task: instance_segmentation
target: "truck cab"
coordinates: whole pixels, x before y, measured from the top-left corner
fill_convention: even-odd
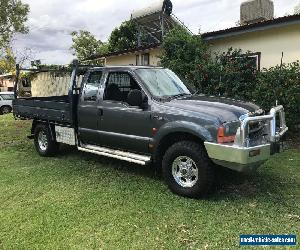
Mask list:
[[[117,68],[112,68],[94,69],[88,72],[83,82],[80,93],[77,113],[78,115],[78,129],[82,143],[105,146],[113,148],[127,148],[130,152],[149,153],[149,144],[152,139],[151,103],[149,101],[148,92],[144,85],[140,83],[134,70],[127,68]]]

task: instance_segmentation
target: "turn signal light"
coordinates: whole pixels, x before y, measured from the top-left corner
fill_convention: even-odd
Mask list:
[[[218,143],[225,143],[234,142],[235,138],[235,135],[226,136],[225,133],[225,128],[226,127],[222,126],[218,129],[217,139]]]
[[[158,129],[156,128],[152,128],[152,134],[155,135],[157,133]]]

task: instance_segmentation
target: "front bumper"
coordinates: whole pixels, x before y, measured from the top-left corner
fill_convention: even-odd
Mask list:
[[[273,152],[274,145],[277,145],[288,129],[285,123],[285,118],[283,106],[279,106],[270,110],[270,115],[252,117],[248,117],[241,121],[241,125],[237,132],[235,141],[232,145],[207,142],[204,143],[208,154],[214,163],[231,169],[240,172],[250,172],[255,170],[266,161],[268,160]],[[249,139],[249,124],[252,122],[265,122],[265,134],[264,138],[258,138],[259,140],[254,142]],[[278,131],[276,125],[276,117],[279,117],[280,126]]]
[[[269,159],[271,152],[271,145],[269,144],[253,147],[240,147],[233,145],[232,146],[213,143],[206,142],[205,146],[209,156],[215,164],[223,166],[239,172],[247,172],[254,171],[262,164]],[[253,154],[256,156],[251,156]]]

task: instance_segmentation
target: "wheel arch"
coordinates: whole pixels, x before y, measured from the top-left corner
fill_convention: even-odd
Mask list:
[[[162,159],[165,153],[169,147],[178,142],[187,140],[196,142],[204,146],[204,142],[212,139],[210,133],[204,128],[194,124],[190,126],[185,126],[188,124],[186,123],[180,125],[182,126],[172,126],[168,125],[165,129],[160,130],[161,132],[157,135],[156,140],[154,152],[154,162],[160,169],[161,165]]]
[[[43,125],[47,126],[50,132],[51,138],[52,140],[56,140],[55,129],[55,125],[50,123],[50,122],[47,121],[33,120],[31,128],[31,135],[34,135],[36,127],[41,124],[42,125]]]

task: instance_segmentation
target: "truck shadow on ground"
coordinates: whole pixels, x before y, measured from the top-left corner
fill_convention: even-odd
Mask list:
[[[212,193],[205,198],[213,201],[222,200],[235,200],[241,198],[258,198],[256,197],[270,198],[274,199],[274,203],[282,200],[281,192],[280,190],[283,182],[280,177],[274,174],[275,173],[269,174],[263,173],[259,171],[251,174],[242,174],[231,170],[216,166],[216,175],[215,177],[216,181]],[[59,158],[72,157],[80,158],[85,161],[95,163],[96,166],[100,168],[109,168],[125,174],[132,175],[141,176],[145,178],[149,178],[161,181],[163,184],[163,178],[160,170],[156,170],[154,166],[143,166],[110,158],[78,151],[75,147],[63,146],[58,156]],[[274,185],[274,183],[278,183],[278,185]]]
[[[160,174],[155,171],[153,167],[149,166],[144,166],[120,160],[102,156],[100,156],[93,154],[79,151],[75,148],[70,146],[62,145],[60,148],[58,157],[59,157],[63,158],[67,156],[70,157],[76,157],[88,162],[92,162],[96,164],[100,168],[105,167],[103,168],[108,168],[125,173],[129,173],[127,174],[142,176],[148,178],[160,179],[161,178]]]

